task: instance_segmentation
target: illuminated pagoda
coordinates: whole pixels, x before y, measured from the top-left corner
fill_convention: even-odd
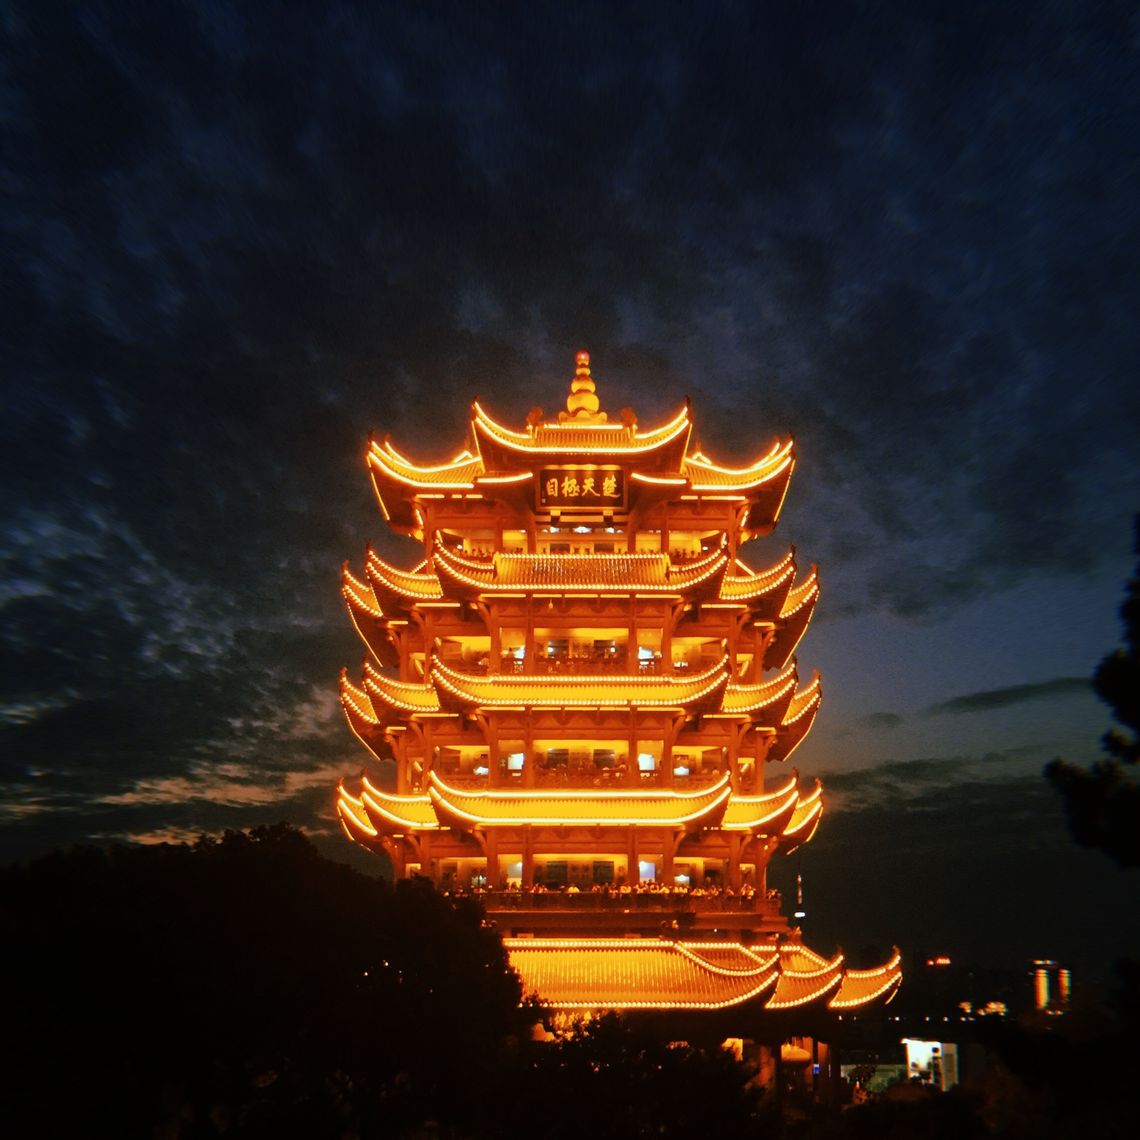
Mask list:
[[[782,439],[746,468],[720,466],[693,446],[689,405],[661,425],[645,430],[627,408],[615,422],[601,411],[587,353],[581,352],[565,409],[552,418],[535,408],[521,430],[504,426],[476,401],[466,448],[450,462],[424,466],[387,442],[371,442],[366,460],[384,518],[393,530],[422,544],[423,559],[410,569],[395,567],[369,549],[362,571],[344,570],[343,596],[368,652],[359,680],[342,674],[341,697],[349,725],[376,762],[357,783],[339,787],[338,814],[350,838],[387,854],[398,876],[425,875],[444,891],[479,891],[525,984],[555,1009],[690,1010],[825,1008],[841,1011],[893,996],[901,978],[898,955],[877,969],[855,971],[806,947],[767,886],[768,862],[812,839],[823,809],[821,785],[802,786],[786,762],[810,729],[822,697],[818,675],[801,684],[793,656],[820,594],[816,567],[799,575],[793,549],[769,567],[754,569],[739,556],[739,547],[775,527],[794,466],[793,442]]]

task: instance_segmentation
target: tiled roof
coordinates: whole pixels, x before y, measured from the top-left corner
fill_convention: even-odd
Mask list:
[[[736,1005],[769,991],[777,977],[776,954],[770,953],[765,957],[748,953],[742,948],[723,948],[713,955],[694,944],[686,954],[681,945],[659,940],[581,941],[505,939],[511,966],[519,972],[526,992],[536,992],[546,1003],[561,1009],[654,1009],[715,1009]]]
[[[571,790],[559,791],[500,789],[472,790],[452,788],[433,771],[431,778],[430,795],[439,818],[463,825],[479,824],[494,825],[533,823],[551,826],[619,825],[624,826],[695,826],[715,824],[730,794],[727,775],[714,784],[697,792],[681,792],[670,790]]]
[[[565,708],[694,707],[704,700],[711,700],[727,683],[727,658],[723,657],[709,669],[692,675],[612,674],[573,676],[558,674],[501,674],[475,675],[454,670],[436,658],[431,661],[431,677],[441,691],[460,704],[493,708],[513,708],[536,707]]]
[[[398,711],[411,714],[419,713],[438,714],[441,710],[438,694],[434,686],[429,683],[407,682],[392,678],[381,672],[366,661],[364,667],[364,688],[369,696]]]
[[[730,682],[725,691],[721,707],[723,712],[738,715],[753,714],[763,709],[778,710],[782,719],[784,709],[778,707],[784,702],[791,702],[796,686],[796,669],[793,663],[771,679],[757,683]]]
[[[731,796],[722,821],[722,827],[733,830],[745,830],[773,835],[779,835],[792,817],[798,800],[795,775],[793,774],[782,786],[767,793],[752,795],[735,794]]]
[[[636,425],[627,426],[621,423],[595,424],[565,424],[543,423],[524,431],[509,428],[497,422],[476,403],[472,425],[477,437],[482,437],[492,444],[521,453],[546,454],[581,454],[586,452],[634,455],[654,451],[685,435],[691,428],[687,405],[671,420],[657,428],[642,432]]]
[[[425,570],[406,571],[393,566],[382,559],[371,549],[367,553],[366,572],[375,593],[387,594],[415,601],[439,601],[444,599],[443,590],[436,573]]]
[[[790,587],[795,575],[794,551],[790,551],[781,561],[769,569],[755,573],[743,573],[744,566],[738,560],[733,575],[726,574],[721,581],[719,596],[723,601],[746,601],[771,595],[777,595],[782,591],[787,591]]]
[[[754,999],[768,1010],[786,1009],[813,1003],[846,1009],[893,996],[901,978],[897,949],[889,962],[875,970],[844,972],[842,954],[829,961],[797,943],[751,945],[675,942],[658,939],[534,939],[506,938],[504,942],[512,966],[520,974],[525,992],[534,992],[551,1007],[565,1009],[714,1009],[735,1006]]]
[[[440,825],[428,796],[400,795],[385,792],[377,788],[364,778],[362,786],[361,803],[372,825],[380,832],[391,832],[396,829],[417,831],[438,829]]]
[[[369,466],[375,475],[396,481],[412,488],[439,489],[443,488],[462,489],[471,488],[476,477],[483,473],[483,466],[480,458],[465,452],[449,463],[422,466],[399,454],[386,439],[383,443],[371,442],[367,457]]]

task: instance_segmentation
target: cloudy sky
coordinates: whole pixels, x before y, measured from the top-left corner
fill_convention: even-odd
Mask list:
[[[822,568],[825,594],[799,663],[824,671],[825,709],[796,761],[830,788],[829,817],[802,859],[816,942],[928,944],[1011,959],[1048,952],[1092,962],[1091,931],[1140,942],[1136,879],[1071,846],[1040,766],[1055,754],[1090,760],[1108,720],[1085,683],[1098,658],[1117,643],[1133,513],[1140,509],[1140,285],[1140,23],[1127,3],[683,4],[25,3],[0,5],[4,204],[0,686],[1,858],[20,857],[86,838],[166,839],[287,818],[343,854],[331,813],[334,782],[364,762],[335,705],[336,672],[362,655],[338,603],[339,565],[373,541],[394,559],[415,555],[384,535],[361,460],[370,430],[425,458],[457,451],[475,394],[507,423],[563,402],[576,348],[590,349],[604,407],[631,405],[651,424],[690,394],[704,450],[728,462],[749,459],[777,433],[795,433],[801,458],[778,533],[747,552],[761,566],[791,543]]]

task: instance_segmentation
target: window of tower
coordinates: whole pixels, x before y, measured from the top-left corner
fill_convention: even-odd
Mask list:
[[[671,654],[672,662],[675,669],[698,671],[712,667],[724,655],[724,647],[721,640],[704,637],[674,637],[672,641]]]
[[[446,778],[457,779],[461,782],[473,781],[483,783],[489,772],[489,758],[486,746],[463,746],[461,747],[444,747],[437,749],[434,764],[439,773]]]
[[[615,876],[614,862],[611,860],[594,860],[592,864],[592,882],[601,885],[613,883]]]
[[[638,531],[636,538],[636,551],[639,553],[659,553],[661,549],[661,534],[657,531]]]
[[[472,673],[486,671],[490,646],[490,637],[484,635],[442,639],[437,650],[440,659],[446,664],[461,671]]]
[[[496,531],[489,530],[473,530],[464,534],[462,538],[462,550],[464,554],[489,558],[495,553]]]
[[[521,672],[524,666],[525,656],[525,633],[521,630],[502,630],[500,638],[501,652],[501,658],[498,665],[502,672]]]
[[[639,672],[659,672],[661,664],[662,628],[651,629],[637,629],[637,664]]]
[[[670,531],[668,545],[668,552],[674,562],[683,561],[696,558],[705,552],[701,533]]]

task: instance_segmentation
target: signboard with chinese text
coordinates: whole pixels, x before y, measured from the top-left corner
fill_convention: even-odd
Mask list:
[[[624,471],[619,467],[583,466],[544,467],[539,471],[538,499],[539,509],[575,510],[623,509],[625,505],[625,489]]]

